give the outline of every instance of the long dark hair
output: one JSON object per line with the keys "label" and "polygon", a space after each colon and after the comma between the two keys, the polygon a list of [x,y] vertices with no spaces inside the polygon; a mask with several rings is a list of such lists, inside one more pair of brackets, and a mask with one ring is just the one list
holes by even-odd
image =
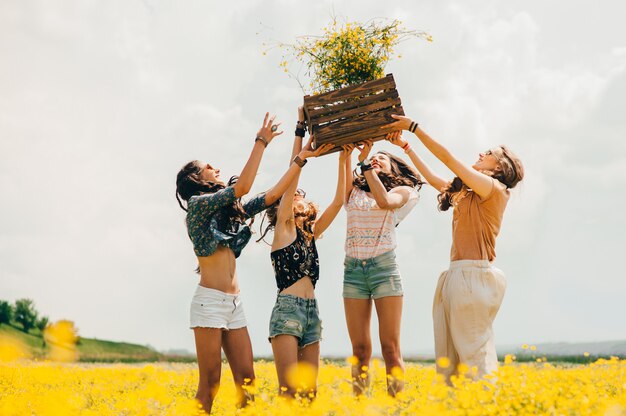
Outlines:
{"label": "long dark hair", "polygon": [[[506,146],[500,145],[494,154],[502,170],[498,171],[483,171],[483,173],[495,178],[503,184],[509,189],[513,188],[524,178],[524,169],[520,159],[509,149]],[[459,177],[455,177],[448,185],[438,196],[438,209],[441,211],[447,211],[453,205],[454,199],[462,191],[466,192],[468,188]]]}
{"label": "long dark hair", "polygon": [[[382,172],[378,172],[378,176],[387,191],[399,186],[407,186],[415,188],[419,191],[424,183],[421,179],[421,176],[402,159],[386,151],[379,151],[376,153],[385,155],[389,158],[391,167],[391,173]],[[356,168],[353,173],[353,185],[361,189],[366,192],[370,192],[370,188],[365,177],[357,172]]]}
{"label": "long dark hair", "polygon": [[[181,199],[188,204],[189,199],[193,196],[209,193],[214,193],[227,187],[223,184],[203,180],[200,175],[204,167],[199,161],[195,160],[187,163],[178,173],[176,180],[176,198],[180,207],[185,211],[189,210],[183,204]],[[229,219],[243,223],[247,217],[245,212],[241,204],[240,200],[236,200],[232,205],[222,208]],[[236,182],[237,177],[235,176],[228,181],[229,186]]]}

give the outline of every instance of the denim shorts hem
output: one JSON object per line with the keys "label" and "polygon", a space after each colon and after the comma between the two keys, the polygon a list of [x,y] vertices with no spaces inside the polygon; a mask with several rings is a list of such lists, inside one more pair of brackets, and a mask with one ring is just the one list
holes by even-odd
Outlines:
{"label": "denim shorts hem", "polygon": [[272,339],[276,338],[275,337],[283,335],[292,336],[298,339],[298,344],[301,340],[301,337],[299,333],[291,333],[284,331],[278,331],[274,332],[271,332],[269,336],[268,335],[268,340],[271,344]]}
{"label": "denim shorts hem", "polygon": [[404,296],[403,292],[398,292],[400,293],[396,293],[377,295],[373,295],[372,298],[374,300],[386,297],[402,297]]}
{"label": "denim shorts hem", "polygon": [[299,346],[298,349],[302,349],[310,345],[312,345],[316,343],[321,343],[322,339],[323,338],[318,338],[320,339],[314,340],[312,341],[302,345],[303,346]]}
{"label": "denim shorts hem", "polygon": [[367,295],[357,294],[349,294],[343,293],[342,296],[346,299],[362,299],[367,300],[371,299],[371,296]]}

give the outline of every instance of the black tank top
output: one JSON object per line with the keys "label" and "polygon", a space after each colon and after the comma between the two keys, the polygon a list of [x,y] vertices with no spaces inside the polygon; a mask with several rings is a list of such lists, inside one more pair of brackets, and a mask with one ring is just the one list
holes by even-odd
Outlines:
{"label": "black tank top", "polygon": [[279,292],[289,287],[304,277],[310,277],[314,288],[319,277],[319,260],[314,237],[309,241],[305,238],[297,226],[296,228],[296,239],[289,245],[270,253],[272,264],[275,274],[276,281]]}

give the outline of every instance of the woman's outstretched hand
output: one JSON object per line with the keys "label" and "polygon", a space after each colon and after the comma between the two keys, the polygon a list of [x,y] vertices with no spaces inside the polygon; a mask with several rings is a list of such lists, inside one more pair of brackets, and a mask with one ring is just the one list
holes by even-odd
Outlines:
{"label": "woman's outstretched hand", "polygon": [[313,157],[317,157],[333,149],[334,145],[330,143],[323,144],[313,151],[312,146],[312,142],[315,136],[311,135],[307,143],[298,156],[302,159]]}
{"label": "woman's outstretched hand", "polygon": [[391,115],[391,117],[398,121],[393,122],[386,126],[384,127],[392,127],[397,129],[398,130],[409,130],[409,128],[412,122],[411,118],[405,116],[397,115],[393,114],[395,115]]}
{"label": "woman's outstretched hand", "polygon": [[359,163],[360,162],[362,162],[367,159],[368,156],[371,150],[373,145],[373,141],[371,140],[366,140],[362,142],[358,142],[356,148],[361,152],[358,156]]}
{"label": "woman's outstretched hand", "polygon": [[401,131],[396,131],[394,132],[388,133],[385,138],[385,140],[390,142],[392,144],[402,148],[407,145],[407,141],[403,139]]}
{"label": "woman's outstretched hand", "polygon": [[276,115],[269,117],[269,113],[266,113],[263,122],[262,126],[257,133],[257,137],[260,137],[265,140],[268,145],[271,142],[273,138],[283,133],[283,131],[277,131],[278,126],[282,123],[275,123]]}
{"label": "woman's outstretched hand", "polygon": [[349,158],[356,146],[356,145],[352,143],[350,144],[343,145],[341,146],[342,150],[339,153],[339,159],[342,163],[343,162]]}

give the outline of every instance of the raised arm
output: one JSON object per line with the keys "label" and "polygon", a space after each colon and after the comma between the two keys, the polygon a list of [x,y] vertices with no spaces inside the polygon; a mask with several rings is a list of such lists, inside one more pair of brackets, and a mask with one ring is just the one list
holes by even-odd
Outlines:
{"label": "raised arm", "polygon": [[319,147],[313,151],[310,146],[311,140],[309,142],[298,154],[294,159],[294,163],[292,163],[287,171],[276,184],[265,193],[265,202],[266,206],[270,206],[278,200],[286,190],[287,188],[300,172],[307,159],[312,157],[316,157],[333,148],[333,144],[326,144]]}
{"label": "raised arm", "polygon": [[290,165],[297,154],[302,150],[302,139],[304,138],[305,130],[305,118],[303,106],[298,106],[298,120],[296,126],[296,132],[293,145],[291,157],[289,161]]}
{"label": "raised arm", "polygon": [[355,146],[352,144],[342,146],[343,150],[339,153],[338,164],[338,176],[336,192],[333,200],[316,221],[314,228],[314,238],[319,238],[335,219],[344,202],[346,186],[346,160],[350,158],[351,153]]}
{"label": "raised arm", "polygon": [[[291,182],[287,187],[281,198],[277,213],[277,222],[275,227],[276,233],[281,233],[283,226],[289,223],[295,227],[293,209],[293,205],[294,195],[298,185],[301,171],[298,171]],[[298,122],[293,144],[292,153],[289,162],[290,167],[294,163],[293,160],[301,151],[302,147],[304,115],[303,107],[298,107]]]}
{"label": "raised arm", "polygon": [[[442,162],[471,189],[482,198],[486,198],[491,192],[493,188],[493,179],[489,176],[478,171],[460,161],[446,148],[436,141],[426,133],[418,126],[414,126],[414,133],[429,151]],[[397,121],[391,124],[392,127],[397,127],[398,129],[407,130],[411,127],[412,120],[409,117],[392,115]]]}
{"label": "raised arm", "polygon": [[[347,204],[351,193],[353,189],[353,174],[352,169],[351,154],[348,154],[344,163],[345,169],[345,181],[344,200],[344,204]],[[351,151],[355,149],[356,145]]]}
{"label": "raised arm", "polygon": [[424,177],[429,184],[439,191],[448,184],[448,182],[434,173],[431,169],[416,153],[408,142],[402,138],[401,131],[390,133],[386,136],[386,140],[402,149],[409,157],[418,170]]}
{"label": "raised arm", "polygon": [[[370,191],[380,209],[386,209],[390,210],[402,207],[408,200],[410,195],[408,190],[404,189],[399,189],[395,192],[388,192],[373,169],[370,168],[363,173],[369,186]],[[361,151],[358,157],[361,166],[366,159],[373,145],[372,141],[368,140],[362,146],[357,148]]]}
{"label": "raised arm", "polygon": [[[249,192],[256,176],[265,148],[273,139],[275,137],[283,133],[283,131],[276,132],[275,130],[280,123],[274,125],[275,116],[269,117],[269,113],[266,113],[261,129],[257,133],[253,149],[248,160],[239,176],[237,183],[233,185],[236,198],[239,198]],[[271,127],[275,127],[273,132]]]}

